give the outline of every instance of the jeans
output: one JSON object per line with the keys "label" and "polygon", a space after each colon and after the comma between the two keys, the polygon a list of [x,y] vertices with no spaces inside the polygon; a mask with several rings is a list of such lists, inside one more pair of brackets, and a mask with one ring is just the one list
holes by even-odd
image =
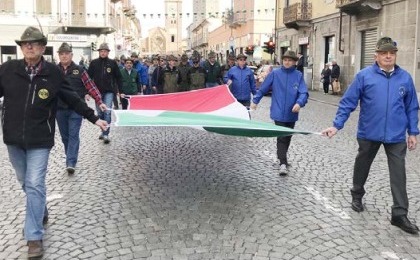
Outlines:
{"label": "jeans", "polygon": [[25,239],[28,241],[37,240],[41,240],[44,234],[43,221],[43,217],[48,215],[48,212],[46,208],[46,186],[45,181],[47,170],[49,156],[51,148],[42,148],[26,149],[13,145],[7,145],[9,159],[14,169],[15,169],[17,178],[22,187],[22,188],[26,195],[26,212],[24,230]]}
{"label": "jeans", "polygon": [[[288,136],[280,137],[277,137],[277,155],[281,165],[282,164],[288,165],[287,154],[291,141],[292,135]],[[275,125],[291,128],[293,129],[295,125],[295,122],[283,122],[275,121]]]}
{"label": "jeans", "polygon": [[[97,112],[100,119],[105,120],[108,124],[109,126],[111,123],[111,110],[107,110],[103,112],[100,109],[98,105],[96,105]],[[102,94],[102,99],[103,103],[109,108],[112,108],[114,93],[110,92],[107,92]],[[101,132],[103,136],[108,136],[110,131],[110,127],[107,128],[107,130]]]}
{"label": "jeans", "polygon": [[66,109],[58,109],[57,112],[56,118],[59,129],[64,146],[66,158],[66,167],[75,167],[78,159],[79,146],[80,142],[79,134],[83,118],[81,115],[77,114],[74,110]]}

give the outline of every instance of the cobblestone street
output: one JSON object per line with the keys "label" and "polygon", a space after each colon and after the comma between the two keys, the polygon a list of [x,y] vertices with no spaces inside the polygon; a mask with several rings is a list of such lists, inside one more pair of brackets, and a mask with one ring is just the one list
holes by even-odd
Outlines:
{"label": "cobblestone street", "polygon": [[[74,175],[70,176],[66,174],[63,147],[57,130],[56,145],[51,153],[47,180],[49,217],[44,244],[46,251],[43,259],[172,259],[176,260],[211,259],[252,259],[256,260],[295,259],[321,260],[330,259],[402,259],[411,260],[420,259],[420,238],[406,233],[390,224],[390,215],[392,202],[386,156],[382,147],[372,166],[364,198],[365,212],[357,213],[350,208],[353,161],[357,152],[356,129],[358,111],[355,111],[343,130],[334,138],[330,139],[317,135],[297,135],[293,137],[289,156],[292,167],[288,177],[278,176],[279,167],[276,158],[276,138],[252,138],[225,136],[190,128],[111,127],[111,144],[105,145],[98,139],[99,129],[85,120],[82,127],[79,162]],[[26,259],[27,247],[22,235],[25,204],[25,197],[19,186],[7,156],[6,146],[1,141],[0,148],[1,181],[0,188],[0,259]],[[339,100],[338,96],[322,95],[321,91],[311,91],[309,103],[301,112],[296,129],[318,132],[331,125]],[[407,155],[407,188],[410,201],[409,219],[420,223],[420,147]],[[257,111],[252,112],[253,119],[270,122],[269,114],[270,96],[264,97]]]}

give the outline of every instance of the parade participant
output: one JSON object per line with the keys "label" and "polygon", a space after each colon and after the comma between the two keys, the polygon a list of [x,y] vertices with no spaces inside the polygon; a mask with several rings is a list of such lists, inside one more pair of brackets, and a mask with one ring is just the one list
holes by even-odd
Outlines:
{"label": "parade participant", "polygon": [[153,74],[155,70],[159,65],[159,57],[157,55],[153,55],[152,58],[152,62],[148,69],[148,74],[149,84],[148,88],[150,89],[150,94],[156,94],[153,90]]}
{"label": "parade participant", "polygon": [[141,57],[140,59],[138,55],[136,52],[132,52],[131,55],[131,59],[133,62],[133,68],[137,71],[139,75],[138,76],[140,81],[141,87],[141,92],[146,95],[147,94],[151,94],[151,90],[148,87],[149,78],[148,73],[148,66],[144,63],[143,63]]}
{"label": "parade participant", "polygon": [[157,59],[159,60],[158,65],[156,68],[153,73],[152,80],[152,93],[155,94],[163,94],[163,75],[162,75],[166,67],[166,62],[165,57],[161,56]]}
{"label": "parade participant", "polygon": [[200,56],[193,56],[192,59],[193,66],[189,69],[188,75],[188,79],[190,84],[190,90],[194,90],[204,88],[205,86],[205,80],[206,74],[205,69],[200,66]]}
{"label": "parade participant", "polygon": [[[268,74],[257,93],[254,97],[251,105],[251,109],[255,110],[258,104],[265,94],[272,90],[270,113],[270,117],[274,120],[275,124],[283,127],[294,128],[297,121],[300,109],[307,103],[308,97],[308,91],[302,73],[296,69],[295,65],[298,58],[294,51],[286,51],[282,58],[282,65],[279,69],[275,70]],[[280,175],[287,175],[289,166],[287,155],[292,136],[277,137],[277,156],[280,162]]]}
{"label": "parade participant", "polygon": [[87,105],[70,86],[64,75],[56,65],[46,61],[43,56],[46,49],[47,39],[39,29],[29,26],[23,33],[20,39],[16,40],[25,58],[6,62],[0,67],[0,97],[4,97],[2,125],[3,129],[3,139],[8,151],[9,159],[16,173],[17,178],[26,196],[26,212],[24,228],[24,236],[28,243],[28,257],[40,257],[44,254],[43,243],[44,229],[43,224],[48,221],[48,211],[46,205],[46,176],[49,156],[51,149],[54,145],[56,106],[59,97],[73,109],[104,130],[109,126],[105,121],[99,119]]}
{"label": "parade participant", "polygon": [[161,77],[161,81],[163,85],[163,93],[172,93],[177,92],[178,86],[178,77],[179,73],[178,69],[175,65],[177,61],[176,57],[173,55],[169,55],[167,59],[168,63],[164,70],[163,71],[160,75]]}
{"label": "parade participant", "polygon": [[232,53],[228,55],[227,62],[226,64],[222,66],[221,71],[221,76],[223,80],[223,82],[227,82],[227,78],[226,78],[228,70],[231,68],[234,66],[235,66],[235,57]]}
{"label": "parade participant", "polygon": [[123,110],[126,110],[128,106],[128,101],[126,97],[126,95],[133,95],[142,94],[142,85],[140,80],[139,75],[137,70],[133,68],[134,61],[130,58],[127,58],[124,63],[124,67],[125,68],[121,69],[121,73],[123,81],[123,85],[122,89],[120,93],[121,104]]}
{"label": "parade participant", "polygon": [[[115,95],[122,89],[122,77],[117,63],[113,59],[108,58],[110,49],[107,43],[102,43],[98,49],[99,53],[99,58],[92,60],[89,66],[88,72],[89,76],[93,79],[101,94],[102,99],[108,108],[112,107],[113,100]],[[109,125],[111,122],[111,110],[107,109],[108,110],[102,111],[97,105],[97,111],[100,118],[107,121]],[[110,141],[109,135],[110,131],[110,127],[100,133],[99,139],[103,140],[104,144],[108,144]]]}
{"label": "parade participant", "polygon": [[[94,98],[96,104],[104,112],[107,108],[106,106],[102,101],[99,91],[93,81],[89,77],[85,68],[80,65],[76,65],[73,61],[73,55],[72,48],[68,43],[64,42],[58,49],[59,59],[59,67],[72,87],[77,93],[82,100],[89,100],[90,96]],[[71,108],[60,99],[58,99],[56,119],[65,151],[66,159],[66,170],[69,174],[73,174],[78,160],[79,147],[80,143],[80,138],[79,134],[83,117]]]}
{"label": "parade participant", "polygon": [[248,68],[246,64],[247,56],[243,54],[239,54],[237,57],[237,65],[232,67],[227,73],[226,77],[227,81],[226,83],[229,87],[233,95],[237,100],[239,102],[246,107],[249,108],[251,100],[251,92],[254,96],[256,93],[256,88],[254,74],[252,70]]}
{"label": "parade participant", "polygon": [[374,64],[361,70],[356,74],[355,78],[340,101],[338,110],[332,126],[321,132],[328,137],[332,137],[342,128],[352,112],[360,105],[360,111],[357,135],[359,149],[355,160],[353,173],[352,202],[351,206],[354,211],[361,213],[364,209],[362,199],[365,193],[364,187],[373,161],[380,147],[383,146],[388,160],[390,183],[393,200],[391,224],[400,228],[406,232],[413,234],[418,234],[419,230],[417,226],[411,223],[407,217],[409,203],[406,188],[406,174],[405,161],[407,146],[410,151],[416,148],[419,131],[418,124],[418,113],[419,107],[416,90],[412,78],[409,73],[396,64],[397,53],[398,49],[395,42],[390,37],[381,37],[376,44],[375,60]]}
{"label": "parade participant", "polygon": [[217,86],[222,84],[223,80],[221,74],[221,67],[218,61],[216,61],[216,55],[214,51],[210,51],[209,55],[208,56],[208,60],[204,62],[203,67],[205,69],[206,73],[206,82],[205,80],[206,87],[212,87]]}
{"label": "parade participant", "polygon": [[178,91],[186,91],[190,90],[190,84],[188,78],[188,74],[189,70],[191,67],[188,62],[188,56],[185,54],[184,53],[181,57],[181,61],[178,67],[179,74],[178,75]]}

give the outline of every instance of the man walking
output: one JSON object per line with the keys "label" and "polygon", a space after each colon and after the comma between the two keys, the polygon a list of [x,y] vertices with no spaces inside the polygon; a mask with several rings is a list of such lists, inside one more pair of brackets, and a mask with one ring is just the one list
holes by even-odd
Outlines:
{"label": "man walking", "polygon": [[365,191],[364,187],[369,174],[371,165],[380,147],[383,146],[388,159],[390,182],[393,200],[391,224],[400,228],[406,232],[413,234],[418,234],[419,230],[417,226],[411,223],[407,217],[409,204],[406,189],[406,174],[405,161],[407,146],[410,151],[416,148],[419,131],[418,124],[418,112],[419,108],[416,91],[412,77],[403,69],[396,64],[397,53],[398,49],[395,42],[390,37],[383,37],[376,43],[375,63],[359,72],[345,93],[340,102],[333,126],[322,131],[323,135],[332,137],[342,128],[352,112],[360,103],[360,111],[357,136],[359,146],[358,153],[355,160],[353,174],[353,185],[351,189],[352,201],[351,208],[357,212],[362,212],[364,208],[362,201]]}
{"label": "man walking", "polygon": [[40,257],[44,254],[43,243],[44,229],[42,224],[48,222],[48,212],[46,206],[46,186],[45,182],[50,151],[54,144],[56,108],[58,98],[60,98],[74,110],[104,130],[108,127],[106,122],[99,119],[87,105],[70,86],[64,75],[56,65],[46,61],[43,56],[46,49],[47,39],[39,29],[30,26],[23,33],[20,39],[15,41],[20,47],[24,57],[23,59],[7,61],[0,68],[0,97],[4,97],[2,125],[3,129],[3,139],[8,151],[9,159],[16,173],[17,178],[26,196],[26,212],[24,228],[24,236],[28,243],[28,258]]}
{"label": "man walking", "polygon": [[243,54],[239,54],[237,57],[237,65],[232,67],[227,73],[226,77],[227,81],[226,83],[229,87],[233,95],[237,100],[239,102],[246,107],[249,108],[251,100],[251,92],[254,96],[256,93],[256,88],[254,74],[252,70],[246,66],[246,62],[247,56]]}
{"label": "man walking", "polygon": [[[295,124],[298,119],[298,115],[300,108],[304,107],[308,99],[308,91],[302,73],[296,69],[295,65],[298,58],[294,51],[287,51],[282,57],[283,66],[280,69],[272,71],[264,80],[259,90],[253,99],[253,104],[251,104],[251,109],[255,110],[257,105],[264,96],[271,89],[272,93],[270,113],[270,117],[274,120],[275,124],[283,127],[294,128]],[[280,162],[280,170],[279,174],[283,176],[288,174],[289,162],[288,164],[287,154],[291,141],[292,136],[277,137],[277,155]]]}
{"label": "man walking", "polygon": [[[73,56],[72,47],[68,43],[64,43],[58,48],[59,60],[59,67],[72,87],[77,93],[82,100],[93,97],[97,106],[104,112],[107,108],[106,106],[102,101],[99,91],[93,81],[89,77],[84,67],[80,65],[76,65],[72,60]],[[58,101],[57,117],[56,117],[62,141],[64,146],[66,158],[66,171],[70,174],[74,174],[78,158],[80,139],[79,134],[83,117],[76,112],[60,99]]]}
{"label": "man walking", "polygon": [[[108,57],[110,49],[107,43],[102,43],[98,49],[99,53],[99,58],[92,60],[89,66],[88,71],[89,76],[93,79],[96,85],[101,93],[103,101],[108,108],[112,108],[113,99],[116,94],[122,90],[122,78],[119,67],[115,60],[109,59]],[[111,122],[111,110],[107,109],[106,111],[102,111],[97,105],[97,111],[100,118],[107,121],[109,125]],[[110,131],[110,128],[105,129],[98,138],[103,141],[107,145],[110,141],[109,135]]]}

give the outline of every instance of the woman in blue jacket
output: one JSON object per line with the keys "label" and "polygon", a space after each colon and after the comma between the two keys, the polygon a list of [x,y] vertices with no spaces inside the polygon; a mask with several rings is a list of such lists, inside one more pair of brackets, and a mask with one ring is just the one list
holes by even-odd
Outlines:
{"label": "woman in blue jacket", "polygon": [[[294,51],[287,51],[282,57],[282,67],[268,74],[257,93],[254,97],[251,105],[251,109],[256,109],[257,105],[265,94],[272,90],[272,98],[270,112],[270,117],[274,120],[276,125],[282,126],[290,128],[294,128],[295,124],[298,119],[298,114],[301,107],[304,107],[307,102],[308,96],[308,91],[301,72],[296,69],[296,63],[298,59]],[[291,136],[277,137],[277,155],[280,162],[280,175],[287,175],[288,169],[287,153],[291,140]]]}

